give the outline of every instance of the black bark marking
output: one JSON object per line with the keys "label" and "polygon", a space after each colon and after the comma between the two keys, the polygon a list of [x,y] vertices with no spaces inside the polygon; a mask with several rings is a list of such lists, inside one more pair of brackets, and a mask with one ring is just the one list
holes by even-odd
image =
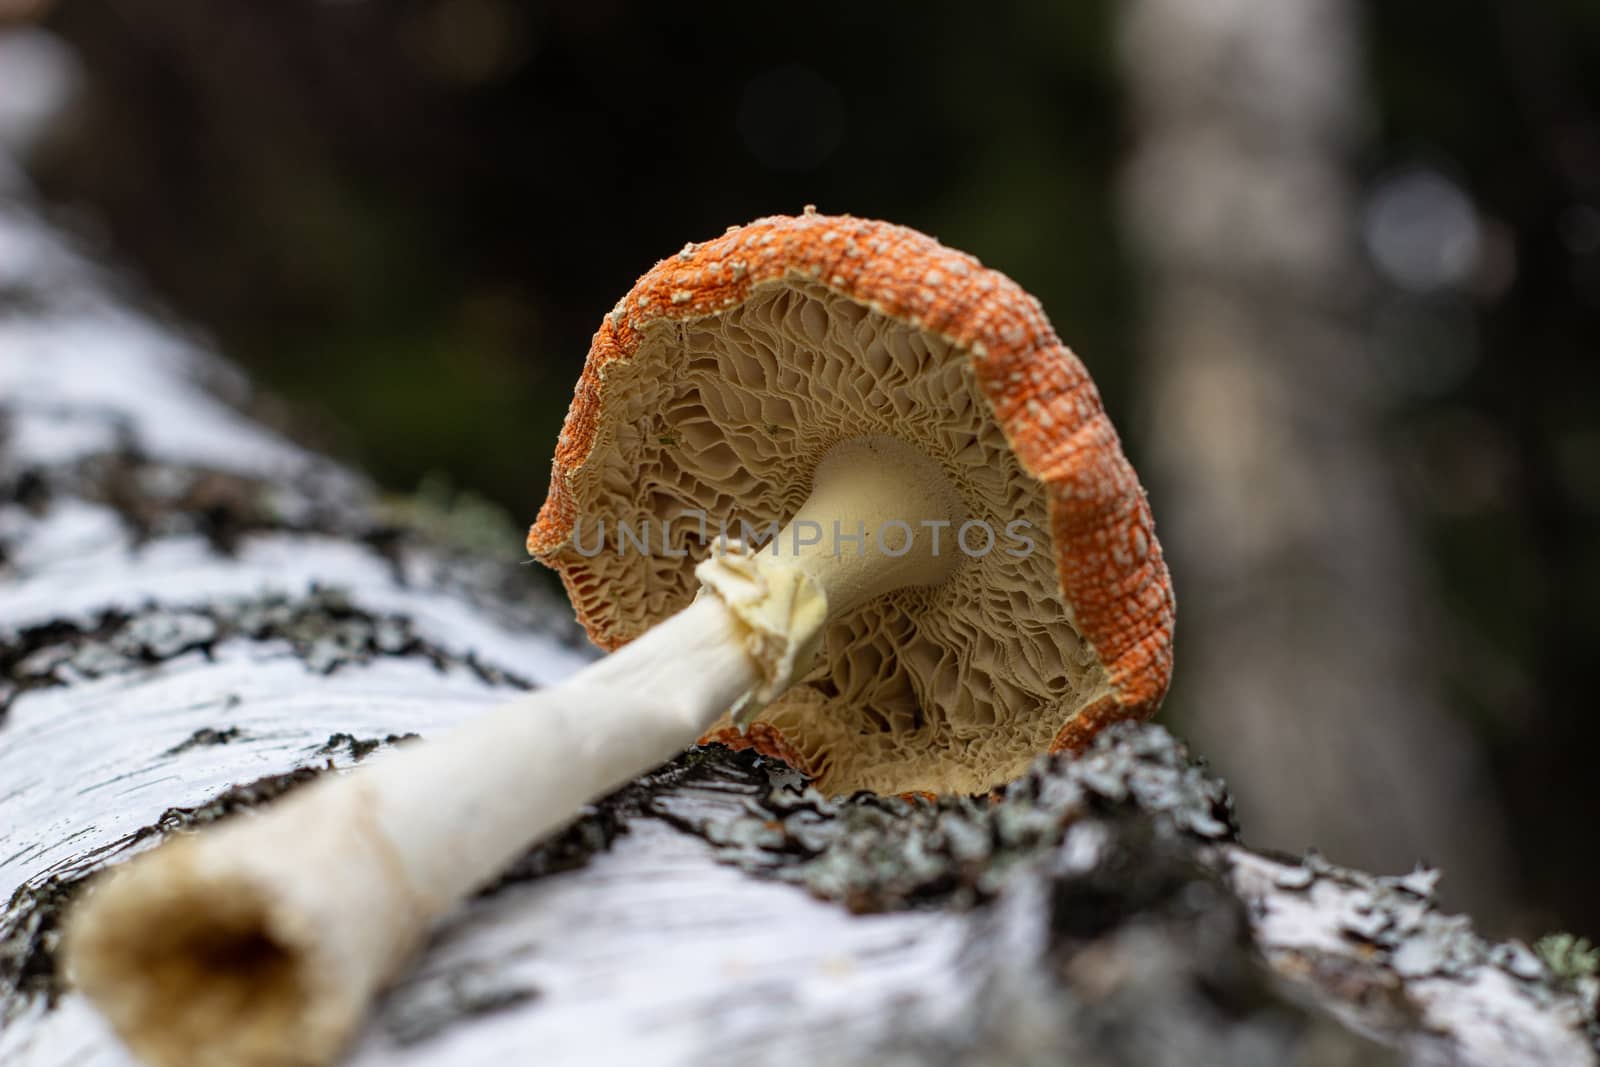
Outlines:
{"label": "black bark marking", "polygon": [[86,625],[62,620],[0,634],[0,720],[18,694],[34,689],[69,685],[78,680],[131,672],[194,652],[209,656],[217,645],[227,640],[286,641],[311,671],[323,675],[379,657],[421,657],[441,671],[455,665],[467,669],[489,685],[526,691],[533,683],[518,674],[485,663],[474,653],[458,655],[418,636],[406,615],[373,613],[355,606],[344,591],[327,587],[293,598],[281,595],[221,600],[197,607],[174,607],[151,604],[135,612],[107,611]]}

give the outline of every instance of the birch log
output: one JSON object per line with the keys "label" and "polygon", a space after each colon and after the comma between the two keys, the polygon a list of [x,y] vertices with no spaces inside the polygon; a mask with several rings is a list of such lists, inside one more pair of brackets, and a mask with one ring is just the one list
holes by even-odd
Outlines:
{"label": "birch log", "polygon": [[[1432,906],[1433,876],[1388,879],[1254,854],[1237,846],[1225,793],[1159,728],[1122,729],[1079,761],[1045,760],[1001,801],[826,800],[782,767],[713,749],[692,752],[609,797],[452,916],[381,1004],[348,1060],[352,1065],[585,1064],[1140,1064],[1595,1063],[1593,985],[1558,979],[1523,946],[1488,944]],[[73,250],[22,190],[0,199],[0,896],[0,1062],[10,1067],[128,1067],[132,1062],[57,967],[59,919],[96,871],[199,824],[236,818],[284,793],[570,672],[586,660],[566,614],[516,564],[453,553],[394,523],[359,476],[302,449],[252,419],[249,385],[182,329],[133,309],[122,283]]]}

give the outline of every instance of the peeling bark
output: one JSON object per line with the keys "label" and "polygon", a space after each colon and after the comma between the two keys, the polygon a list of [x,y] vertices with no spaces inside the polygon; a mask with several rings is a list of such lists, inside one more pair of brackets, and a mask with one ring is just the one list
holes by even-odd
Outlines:
{"label": "peeling bark", "polygon": [[[518,1062],[536,1048],[542,1063],[1005,1064],[1376,1063],[1595,1063],[1593,991],[1562,984],[1521,946],[1487,944],[1431,904],[1432,876],[1389,879],[1258,855],[1238,845],[1227,793],[1161,729],[1120,729],[1076,762],[1049,757],[995,798],[822,798],[791,770],[748,753],[696,749],[601,801],[459,909],[379,1007],[349,1062],[388,1065]],[[130,309],[114,282],[75,253],[26,203],[0,207],[0,422],[0,900],[0,1062],[17,1067],[117,1067],[130,1062],[55,965],[60,918],[97,870],[202,823],[238,817],[290,790],[566,674],[586,658],[566,613],[520,568],[444,550],[384,513],[361,478],[291,444],[251,419],[248,386],[179,334]]]}

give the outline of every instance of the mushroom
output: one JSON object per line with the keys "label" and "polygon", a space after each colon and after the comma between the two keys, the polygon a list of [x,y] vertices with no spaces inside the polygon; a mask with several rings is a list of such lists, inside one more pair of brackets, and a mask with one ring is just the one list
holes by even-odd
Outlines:
{"label": "mushroom", "polygon": [[[589,637],[606,650],[623,647],[711,588],[739,615],[763,674],[765,707],[719,724],[705,737],[787,759],[831,792],[979,792],[1016,777],[1039,751],[1079,747],[1110,721],[1152,713],[1170,679],[1174,598],[1145,497],[1083,365],[1060,343],[1035,299],[974,259],[903,226],[810,213],[761,220],[660,262],[609,314],[597,333],[558,447],[550,493],[527,542],[530,553],[558,570]],[[728,532],[771,531],[788,522],[767,547],[716,553]]]}
{"label": "mushroom", "polygon": [[349,1041],[374,994],[405,964],[433,920],[589,801],[704,737],[783,756],[832,791],[982,791],[1016,776],[1039,751],[1079,747],[1110,721],[1153,713],[1170,679],[1173,596],[1146,499],[1084,368],[1056,337],[1037,302],[1006,278],[908,228],[812,212],[761,220],[680,252],[651,269],[601,323],[560,438],[549,495],[527,542],[531,553],[557,569],[591,638],[614,653],[558,686],[527,695],[434,741],[411,744],[344,776],[328,776],[262,813],[164,844],[97,883],[68,921],[68,970],[138,1055],[163,1067],[269,1067],[326,1063]]}

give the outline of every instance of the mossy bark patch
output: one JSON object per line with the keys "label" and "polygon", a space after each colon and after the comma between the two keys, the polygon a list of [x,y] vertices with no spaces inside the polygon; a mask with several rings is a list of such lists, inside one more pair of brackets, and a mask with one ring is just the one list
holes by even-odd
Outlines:
{"label": "mossy bark patch", "polygon": [[1057,847],[1069,825],[1087,819],[1133,811],[1172,827],[1195,842],[1231,842],[1237,835],[1225,786],[1190,759],[1185,749],[1160,727],[1116,726],[1081,757],[1042,756],[1023,778],[986,797],[897,798],[866,794],[828,799],[794,773],[773,773],[766,787],[746,801],[746,810],[724,820],[708,818],[702,805],[691,816],[680,798],[664,795],[650,810],[715,844],[721,857],[749,871],[802,885],[818,896],[841,901],[855,911],[874,912],[929,906],[968,908],[993,898],[1017,869]]}
{"label": "mossy bark patch", "polygon": [[979,988],[958,1015],[934,1033],[895,1032],[874,1054],[876,1062],[1011,1067],[1049,1063],[1085,1063],[1172,1067],[1211,1062],[1237,1067],[1397,1065],[1405,1059],[1289,994],[1258,958],[1245,909],[1213,867],[1199,857],[1204,847],[1174,823],[1124,809],[1073,821],[1058,847],[1015,870],[1002,891],[974,917],[962,958]]}

